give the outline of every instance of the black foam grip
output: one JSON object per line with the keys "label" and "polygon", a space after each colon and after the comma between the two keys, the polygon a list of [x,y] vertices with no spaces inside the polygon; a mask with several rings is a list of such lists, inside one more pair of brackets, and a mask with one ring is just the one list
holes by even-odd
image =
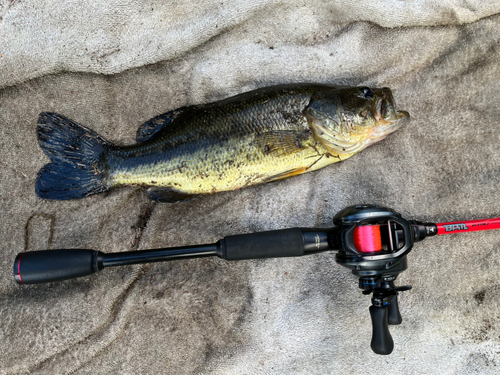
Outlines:
{"label": "black foam grip", "polygon": [[398,296],[396,295],[391,302],[388,307],[388,324],[391,325],[398,325],[402,323],[402,317],[399,310],[398,303]]}
{"label": "black foam grip", "polygon": [[93,250],[79,249],[66,250],[50,250],[27,252],[18,254],[14,263],[14,279],[20,284],[33,284],[64,280],[89,275],[98,271],[96,257],[99,252]]}
{"label": "black foam grip", "polygon": [[240,235],[230,236],[224,238],[224,245],[223,258],[227,260],[236,260],[262,258],[283,257],[291,257],[304,255],[304,242],[301,228],[296,228],[273,231]]}
{"label": "black foam grip", "polygon": [[376,354],[387,355],[393,351],[394,343],[388,327],[388,310],[386,306],[382,307],[370,306],[369,310],[371,317],[373,330],[372,334],[371,347]]}

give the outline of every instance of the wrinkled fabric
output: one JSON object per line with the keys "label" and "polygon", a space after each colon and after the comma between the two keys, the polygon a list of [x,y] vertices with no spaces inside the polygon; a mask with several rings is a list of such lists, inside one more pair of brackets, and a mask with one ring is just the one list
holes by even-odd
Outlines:
{"label": "wrinkled fabric", "polygon": [[[207,258],[105,269],[96,275],[58,283],[18,287],[12,276],[12,264],[18,252],[54,248],[85,248],[113,252],[214,242],[227,235],[294,227],[330,227],[332,216],[346,206],[359,203],[376,203],[393,208],[412,220],[440,222],[500,216],[499,183],[500,159],[498,126],[500,90],[500,4],[496,1],[314,1],[302,2],[256,1],[146,2],[133,1],[83,2],[55,0],[48,2],[13,0],[0,3],[0,235],[3,246],[0,261],[0,374],[150,374],[302,374],[321,373],[496,374],[500,361],[500,270],[500,230],[433,237],[415,245],[408,258],[408,268],[395,283],[414,286],[398,299],[404,323],[390,328],[396,347],[390,356],[376,356],[371,350],[370,297],[361,294],[356,277],[336,263],[334,252],[296,258],[236,261]],[[34,188],[37,172],[48,160],[37,144],[36,125],[40,111],[59,112],[118,144],[134,144],[137,127],[152,117],[185,105],[207,103],[260,87],[293,82],[312,82],[392,88],[399,109],[406,110],[413,116],[409,125],[350,159],[315,172],[274,183],[205,197],[177,205],[154,204],[140,188],[126,188],[75,201],[43,201],[36,196]]]}

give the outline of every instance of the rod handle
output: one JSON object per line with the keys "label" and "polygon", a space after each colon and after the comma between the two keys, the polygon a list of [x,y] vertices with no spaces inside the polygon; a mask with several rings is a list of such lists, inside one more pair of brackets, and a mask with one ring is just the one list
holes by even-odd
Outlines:
{"label": "rod handle", "polygon": [[291,257],[304,255],[305,251],[305,247],[302,230],[298,228],[288,229],[264,232],[229,236],[225,237],[223,241],[222,252],[222,258],[229,260],[237,260],[263,258],[286,257]]}
{"label": "rod handle", "polygon": [[103,267],[99,267],[98,256],[103,254],[97,251],[85,249],[61,249],[57,250],[48,250],[19,253],[15,259],[13,271],[15,280],[19,284],[33,284],[64,280],[89,275],[98,271]]}
{"label": "rod handle", "polygon": [[394,347],[394,343],[388,327],[388,306],[370,306],[369,310],[372,322],[373,331],[372,333],[371,348],[376,354],[387,355],[392,352]]}

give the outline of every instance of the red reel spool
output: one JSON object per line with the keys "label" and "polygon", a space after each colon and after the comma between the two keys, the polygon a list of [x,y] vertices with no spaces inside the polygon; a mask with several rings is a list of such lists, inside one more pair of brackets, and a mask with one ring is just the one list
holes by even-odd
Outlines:
{"label": "red reel spool", "polygon": [[356,248],[359,252],[366,253],[373,253],[381,251],[383,249],[382,245],[381,230],[380,225],[362,225],[355,228],[354,233],[354,243]]}

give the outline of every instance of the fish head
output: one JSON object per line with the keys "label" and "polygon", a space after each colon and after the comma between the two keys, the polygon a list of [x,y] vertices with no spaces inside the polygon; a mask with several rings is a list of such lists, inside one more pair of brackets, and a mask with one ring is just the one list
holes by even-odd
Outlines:
{"label": "fish head", "polygon": [[396,111],[396,105],[391,90],[387,88],[373,89],[366,87],[355,87],[351,88],[333,88],[319,92],[313,95],[305,113],[309,123],[314,132],[316,138],[328,149],[340,155],[354,154],[383,139],[388,135],[409,122],[410,116],[407,111]]}

